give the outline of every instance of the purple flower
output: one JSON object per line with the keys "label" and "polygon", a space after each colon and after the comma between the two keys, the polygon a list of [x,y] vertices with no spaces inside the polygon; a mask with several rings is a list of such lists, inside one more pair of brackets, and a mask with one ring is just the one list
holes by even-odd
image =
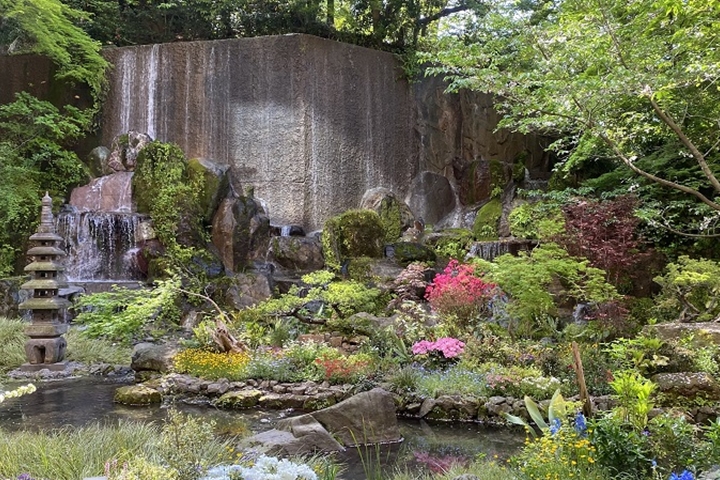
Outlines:
{"label": "purple flower", "polygon": [[21,473],[17,478],[17,480],[34,480],[30,474],[26,473]]}

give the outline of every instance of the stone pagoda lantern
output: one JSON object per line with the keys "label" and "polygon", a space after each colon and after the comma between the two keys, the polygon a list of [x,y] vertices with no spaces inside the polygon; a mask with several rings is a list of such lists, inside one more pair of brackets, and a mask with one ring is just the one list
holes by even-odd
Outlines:
{"label": "stone pagoda lantern", "polygon": [[34,371],[43,369],[62,370],[67,366],[63,361],[66,348],[66,341],[62,336],[68,328],[63,319],[64,310],[70,305],[69,301],[58,296],[59,289],[67,287],[63,274],[64,267],[58,262],[58,258],[65,255],[64,251],[58,246],[63,239],[56,233],[52,211],[52,200],[47,193],[42,200],[41,220],[37,232],[29,237],[32,247],[26,252],[31,263],[23,269],[30,274],[31,279],[20,287],[32,292],[32,297],[21,303],[18,308],[31,310],[31,323],[25,328],[25,333],[30,337],[25,346],[28,363],[23,365],[20,369]]}

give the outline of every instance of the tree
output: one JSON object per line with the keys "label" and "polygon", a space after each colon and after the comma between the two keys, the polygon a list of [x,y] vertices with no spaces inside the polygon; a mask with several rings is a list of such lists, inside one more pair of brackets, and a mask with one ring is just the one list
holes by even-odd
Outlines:
{"label": "tree", "polygon": [[96,102],[101,94],[105,71],[108,66],[107,62],[100,54],[100,45],[74,24],[87,18],[83,12],[69,7],[58,0],[0,0],[0,45],[11,45],[14,52],[21,53],[31,52],[46,56],[52,60],[58,68],[56,78],[73,83],[84,83],[89,86]]}
{"label": "tree", "polygon": [[[441,38],[434,52],[423,57],[436,64],[428,72],[444,74],[451,80],[451,89],[467,88],[495,94],[504,119],[501,125],[522,132],[540,132],[560,139],[552,145],[564,159],[564,168],[570,169],[593,157],[610,156],[647,181],[679,192],[701,206],[705,229],[720,225],[720,91],[717,84],[720,74],[720,2],[713,0],[543,0],[521,8],[506,0],[495,0],[491,5],[491,13],[474,19],[474,24],[460,35]],[[643,158],[666,144],[676,147],[675,163],[690,164],[693,170],[689,178],[675,178],[652,168],[656,163],[643,163]]]}

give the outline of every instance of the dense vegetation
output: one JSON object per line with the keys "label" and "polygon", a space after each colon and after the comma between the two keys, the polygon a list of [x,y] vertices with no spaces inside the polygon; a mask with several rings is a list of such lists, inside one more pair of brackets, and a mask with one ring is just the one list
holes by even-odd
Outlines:
{"label": "dense vegetation", "polygon": [[[464,467],[481,478],[688,479],[717,469],[720,458],[720,421],[691,424],[689,414],[718,408],[712,389],[687,396],[659,386],[663,374],[695,375],[713,384],[720,371],[720,346],[701,331],[662,339],[656,326],[668,322],[717,322],[720,318],[720,267],[717,241],[720,225],[720,91],[717,86],[720,63],[720,2],[700,0],[513,1],[457,2],[389,0],[385,2],[206,1],[190,2],[0,0],[0,45],[11,51],[35,51],[55,60],[58,80],[87,84],[95,101],[94,108],[57,107],[23,93],[0,110],[0,275],[12,273],[25,237],[32,230],[42,189],[62,198],[88,174],[69,146],[89,129],[102,88],[103,63],[98,45],[219,38],[303,31],[406,52],[423,49],[420,60],[429,73],[447,76],[451,90],[469,89],[494,94],[506,128],[551,136],[558,163],[547,192],[522,192],[508,220],[513,235],[537,243],[533,250],[485,261],[465,256],[473,239],[496,239],[502,208],[498,199],[488,204],[474,231],[446,232],[432,246],[439,262],[413,262],[394,278],[383,278],[370,268],[384,243],[398,240],[375,212],[350,211],[329,221],[323,239],[328,269],[306,275],[288,292],[239,311],[228,308],[211,293],[222,290],[222,280],[211,285],[190,267],[204,241],[201,225],[182,223],[183,214],[197,212],[200,193],[181,151],[154,141],[139,160],[136,180],[143,208],[152,215],[166,252],[157,273],[167,276],[149,292],[121,290],[83,298],[77,320],[85,329],[71,332],[69,354],[82,362],[117,361],[129,343],[174,329],[190,295],[205,316],[175,360],[175,371],[207,379],[348,382],[358,391],[380,384],[415,402],[447,395],[525,398],[528,414],[542,435],[528,426],[528,444],[504,466],[489,460]],[[110,471],[111,478],[197,478],[210,457],[199,451],[196,463],[174,457],[168,438],[183,438],[170,419],[168,430],[150,432],[145,456],[129,459],[126,448],[138,448],[120,433],[93,432],[120,438],[123,443],[101,451],[97,458],[129,461],[124,471]],[[21,321],[0,321],[3,368],[12,368],[22,361]],[[68,453],[47,453],[44,437],[0,434],[0,447],[10,459],[17,448],[59,458]],[[0,476],[30,474],[59,480],[100,471],[61,473],[44,464],[9,464]],[[611,409],[585,417],[584,386],[592,396],[612,395]],[[351,349],[297,340],[305,333],[354,339]],[[188,442],[213,436],[205,427],[190,422]],[[75,441],[105,445],[81,439],[85,432],[65,433],[70,450]],[[439,19],[463,11],[465,15],[440,24]],[[234,343],[218,342],[220,331]],[[324,469],[326,479],[338,472]]]}

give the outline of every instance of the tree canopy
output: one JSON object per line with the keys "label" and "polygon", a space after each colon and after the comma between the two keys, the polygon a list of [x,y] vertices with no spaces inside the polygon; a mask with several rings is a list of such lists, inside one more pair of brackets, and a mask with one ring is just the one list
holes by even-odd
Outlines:
{"label": "tree canopy", "polygon": [[489,14],[473,17],[460,35],[442,37],[432,52],[423,57],[435,66],[428,71],[448,76],[452,89],[466,88],[495,94],[504,118],[501,126],[524,132],[541,132],[559,139],[552,145],[563,159],[562,168],[568,171],[608,157],[621,163],[635,174],[634,183],[639,179],[678,191],[685,200],[691,199],[698,223],[693,227],[705,234],[720,223],[720,85],[720,2],[713,0],[546,0],[519,3],[501,0],[488,1]]}

